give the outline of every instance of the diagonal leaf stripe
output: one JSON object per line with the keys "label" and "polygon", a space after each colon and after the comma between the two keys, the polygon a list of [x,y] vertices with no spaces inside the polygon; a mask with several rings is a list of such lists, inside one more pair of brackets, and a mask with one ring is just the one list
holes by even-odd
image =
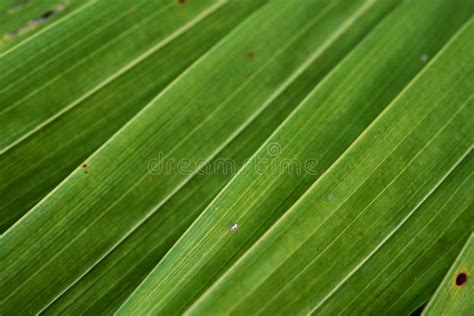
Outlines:
{"label": "diagonal leaf stripe", "polygon": [[12,1],[2,1],[0,4],[0,57],[4,54],[10,53],[20,45],[24,45],[28,41],[45,31],[51,27],[63,22],[72,15],[76,14],[82,10],[94,0],[54,0],[32,1],[10,0]]}
{"label": "diagonal leaf stripe", "polygon": [[474,270],[474,235],[471,228],[471,235],[466,242],[458,257],[450,269],[423,313],[423,315],[468,315],[474,313],[474,304],[472,298],[474,294],[474,289],[472,279],[472,274]]}
{"label": "diagonal leaf stripe", "polygon": [[[472,150],[432,195],[420,207],[394,235],[357,271],[320,307],[319,313],[326,314],[337,313],[350,314],[375,313],[379,310],[385,310],[391,314],[408,314],[427,301],[435,290],[437,285],[459,251],[474,226],[473,200],[469,193],[474,187],[473,175],[474,157]],[[363,233],[359,238],[366,238]]]}
{"label": "diagonal leaf stripe", "polygon": [[0,195],[4,197],[0,202],[1,223],[0,230],[4,231],[51,190],[115,132],[122,126],[173,79],[214,44],[240,21],[265,2],[245,1],[229,2],[204,19],[173,41],[149,56],[98,91],[91,93],[74,107],[24,141],[0,156]]}
{"label": "diagonal leaf stripe", "polygon": [[[139,283],[202,210],[234,173],[229,167],[239,167],[255,151],[268,136],[311,89],[316,82],[368,31],[392,6],[386,4],[378,4],[357,19],[338,36],[329,42],[325,49],[303,73],[246,129],[203,169],[212,173],[199,173],[124,241],[73,286],[47,309],[45,313],[68,313],[78,309],[93,312],[109,312],[117,308],[116,302],[121,302]],[[227,162],[237,163],[229,166]],[[327,22],[334,23],[330,18]]]}
{"label": "diagonal leaf stripe", "polygon": [[[66,43],[73,41],[74,45],[69,45],[64,49],[64,41],[47,47],[31,57],[31,48],[44,38],[37,38],[20,48],[23,51],[1,56],[2,64],[8,66],[7,71],[0,76],[0,105],[0,153],[6,151],[37,131],[43,126],[71,109],[92,93],[96,91],[165,45],[224,4],[226,1],[207,0],[190,2],[183,11],[179,3],[167,1],[139,1],[131,7],[131,0],[118,0],[113,7],[105,1],[98,1],[89,6],[79,14],[72,17],[52,32],[47,33],[48,40],[53,41],[56,35],[66,39]],[[144,29],[148,30],[144,35],[136,36]],[[75,34],[87,34],[76,40]],[[38,99],[42,101],[39,107],[34,106]],[[26,62],[22,58],[25,52],[28,56]],[[63,35],[68,32],[72,33],[67,37]],[[7,75],[14,74],[14,80]],[[111,38],[104,42],[103,38]],[[45,56],[48,61],[44,62]],[[32,82],[41,83],[36,85]]]}
{"label": "diagonal leaf stripe", "polygon": [[462,0],[155,0],[5,0],[0,2],[0,235],[0,314],[90,315],[409,315],[469,315],[474,312],[472,283],[474,214],[474,132],[471,127],[474,107],[474,2]]}
{"label": "diagonal leaf stripe", "polygon": [[[318,173],[324,172],[371,121],[400,91],[422,66],[418,58],[429,51],[431,55],[443,43],[438,32],[430,33],[439,25],[438,21],[456,12],[460,18],[451,21],[465,21],[470,15],[451,3],[440,2],[436,8],[431,1],[421,2],[405,2],[388,17],[333,71],[295,111],[258,152],[247,165],[223,190],[170,251],[138,289],[123,308],[125,312],[158,313],[176,313],[186,308],[209,286],[284,212],[288,209],[317,178],[319,174],[288,172],[283,167],[288,159],[303,162],[316,158],[318,162]],[[270,144],[278,144],[282,147],[277,158],[267,151]],[[438,28],[448,38],[460,25],[451,24],[452,29]],[[251,167],[259,161],[267,162],[263,172]],[[229,234],[228,228],[236,222],[240,227],[237,234]],[[277,174],[271,171],[274,166],[285,172]],[[400,67],[400,56],[405,57],[404,67]],[[255,306],[262,306],[260,299]],[[415,29],[411,21],[417,21]],[[331,199],[338,198],[335,192]],[[387,84],[380,88],[380,82]]]}
{"label": "diagonal leaf stripe", "polygon": [[[442,52],[358,139],[350,148],[260,240],[190,309],[188,313],[249,313],[284,313],[295,310],[305,313],[319,313],[323,305],[369,260],[382,248],[413,215],[442,182],[471,151],[473,131],[468,127],[469,111],[474,101],[470,87],[474,84],[471,74],[474,69],[473,56],[474,49],[465,46],[474,28],[474,20],[471,19]],[[366,231],[364,240],[354,237],[362,230]],[[133,303],[133,296],[128,305],[123,305],[123,311]],[[239,283],[239,288],[233,287],[237,279]],[[297,289],[297,295],[287,295]],[[328,199],[331,193],[338,198]],[[266,304],[254,304],[258,301]]]}
{"label": "diagonal leaf stripe", "polygon": [[[371,7],[371,2],[357,1],[349,6],[343,1],[326,2],[316,1],[275,1],[264,7],[203,56],[93,155],[87,161],[83,168],[79,168],[5,234],[3,238],[5,260],[2,264],[2,292],[10,294],[2,300],[6,310],[18,309],[36,312],[45,307],[137,228],[161,205],[183,186],[199,169],[199,165],[189,174],[181,174],[175,165],[170,173],[157,175],[151,182],[144,180],[150,175],[146,163],[160,152],[179,161],[184,158],[205,163],[214,157],[247,126],[302,73],[333,42],[334,30],[332,23],[321,23],[327,15],[342,9],[349,17],[358,10],[361,14]],[[39,234],[33,239],[22,232],[36,230]],[[215,94],[215,82],[221,83],[219,96]],[[40,254],[48,259],[31,258],[30,253]],[[232,81],[222,75],[233,72]],[[258,26],[261,32],[248,34]],[[317,25],[321,26],[317,33],[311,28]],[[176,107],[176,104],[186,104],[187,108]],[[249,52],[254,52],[253,58],[249,58]]]}

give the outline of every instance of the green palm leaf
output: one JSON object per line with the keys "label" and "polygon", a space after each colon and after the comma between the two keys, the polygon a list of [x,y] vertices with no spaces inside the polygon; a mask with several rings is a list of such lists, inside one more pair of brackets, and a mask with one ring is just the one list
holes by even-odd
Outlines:
{"label": "green palm leaf", "polygon": [[14,47],[45,31],[55,25],[63,22],[68,15],[75,14],[86,7],[92,0],[45,0],[41,1],[21,0],[5,0],[0,3],[0,12],[1,16],[0,25],[0,57]]}
{"label": "green palm leaf", "polygon": [[[159,264],[136,296],[149,298],[144,304],[154,312],[165,313],[184,309],[225,271],[235,260],[240,255],[253,244],[270,225],[297,200],[310,184],[336,160],[343,151],[358,135],[375,117],[391,99],[397,95],[411,77],[409,73],[392,73],[395,77],[389,77],[383,68],[403,56],[413,63],[413,74],[422,67],[417,57],[421,55],[420,51],[414,50],[413,39],[426,34],[426,29],[438,23],[433,14],[425,15],[428,7],[437,12],[448,12],[433,7],[431,1],[426,1],[422,7],[421,2],[407,3],[394,12],[317,88],[267,142],[267,146],[254,155],[252,163],[227,186]],[[274,165],[277,170],[284,169],[286,161],[308,162],[315,157],[318,161],[318,173],[283,172],[279,175],[272,172]],[[237,235],[229,235],[227,228],[237,222],[242,228]],[[433,19],[431,23],[424,20],[417,29],[407,21],[423,19]],[[282,148],[276,157],[271,151],[274,143]],[[264,172],[254,166],[260,161],[266,162]],[[389,82],[388,86],[380,90],[380,82]],[[430,44],[439,39],[437,34],[431,40],[425,39]],[[402,70],[409,70],[408,63]],[[404,24],[408,28],[400,32]],[[339,196],[335,191],[334,200]],[[424,52],[427,47],[419,48]]]}
{"label": "green palm leaf", "polygon": [[[442,53],[391,105],[331,168],[320,180],[316,182],[294,206],[203,296],[189,313],[238,313],[290,313],[293,309],[306,313],[319,313],[338,290],[405,224],[430,195],[471,151],[472,130],[457,127],[467,126],[469,107],[473,105],[472,93],[468,89],[474,82],[468,75],[474,70],[469,64],[473,57],[474,49],[458,49],[464,45],[474,29],[474,21],[470,21]],[[122,310],[131,312],[135,306],[143,306],[142,298],[153,298],[143,293],[153,282],[159,271],[159,264],[157,269],[132,296]],[[356,238],[362,230],[365,238]],[[345,306],[345,302],[338,301],[338,307]],[[239,281],[238,290],[232,285]],[[473,203],[471,199],[462,204]],[[443,73],[439,69],[450,69]],[[429,212],[426,221],[432,216]]]}
{"label": "green palm leaf", "polygon": [[[156,212],[138,229],[128,238],[118,246],[88,274],[51,305],[46,311],[53,313],[69,311],[80,306],[81,309],[95,311],[113,309],[117,306],[101,304],[101,302],[124,298],[125,294],[130,294],[171,246],[233,175],[273,131],[288,115],[314,85],[343,54],[363,36],[370,26],[377,22],[390,7],[384,5],[368,11],[353,23],[347,31],[342,33],[334,43],[328,46],[322,54],[260,115],[234,140],[223,150],[190,181]],[[336,46],[340,55],[333,52]]]}
{"label": "green palm leaf", "polygon": [[[0,152],[6,151],[37,131],[48,123],[74,107],[80,102],[168,43],[226,3],[222,1],[205,0],[193,2],[184,11],[175,3],[167,1],[135,1],[132,6],[130,0],[118,0],[111,6],[105,1],[93,1],[79,13],[62,22],[61,27],[54,28],[17,49],[5,53],[2,57],[2,64],[9,67],[0,74],[1,97],[0,122]],[[40,41],[46,41],[51,44],[41,50],[35,49]],[[38,98],[48,100],[43,106],[33,107]],[[14,80],[8,75],[16,73]],[[48,66],[48,72],[40,71]],[[14,62],[20,58],[22,63]],[[59,37],[63,41],[55,41]]]}
{"label": "green palm leaf", "polygon": [[[311,12],[321,7],[320,1],[284,2],[266,5],[190,68],[100,149],[11,229],[4,235],[4,250],[8,259],[3,269],[6,280],[2,291],[10,295],[5,298],[9,306],[17,306],[16,301],[30,297],[29,303],[22,306],[26,309],[41,309],[48,305],[145,221],[195,174],[200,166],[214,157],[298,78],[358,17],[372,7],[361,1],[349,6],[342,2],[325,3],[319,15],[314,16]],[[146,163],[159,156],[160,151],[177,159],[190,159],[196,167],[188,173],[177,172],[177,166],[172,166],[172,171],[152,178]],[[49,258],[40,264],[34,259],[22,256],[31,251],[41,252]],[[33,228],[47,233],[33,240],[21,232]],[[292,19],[270,19],[264,28],[260,21],[272,16],[276,18],[293,11]],[[51,272],[62,268],[69,272],[51,278]],[[258,27],[263,31],[250,37],[246,31]],[[94,243],[94,252],[90,247],[95,234],[101,234],[101,240]],[[223,59],[233,59],[241,65],[237,69],[233,63],[221,63]],[[334,22],[349,19],[334,31]],[[234,74],[231,81],[221,75],[230,72]],[[188,104],[185,112],[175,104]],[[115,228],[104,233],[104,227],[110,227],[111,222]],[[287,53],[294,50],[303,52],[295,56]],[[336,19],[323,19],[333,13]],[[311,30],[316,24],[319,29],[318,33]],[[70,265],[64,266],[66,256]],[[249,52],[254,52],[256,56],[249,56]],[[361,12],[352,17],[353,12]],[[215,82],[221,82],[216,88]],[[128,139],[129,145],[123,143]]]}
{"label": "green palm leaf", "polygon": [[473,300],[474,292],[471,278],[474,267],[474,236],[472,233],[461,252],[433,297],[427,307],[423,315],[467,315],[474,310]]}
{"label": "green palm leaf", "polygon": [[[50,122],[30,136],[0,156],[0,195],[5,196],[0,202],[0,213],[6,213],[2,218],[0,228],[4,231],[51,190],[83,161],[158,94],[164,87],[248,15],[264,3],[246,0],[227,4],[200,21],[174,40],[148,55],[104,86],[88,96],[81,96],[74,107]],[[37,107],[49,108],[49,98],[38,98],[34,100]],[[21,73],[13,72],[7,80],[18,80]],[[48,77],[52,71],[48,66],[41,73]],[[56,85],[60,87],[69,83],[59,80]],[[18,58],[14,64],[19,66],[24,62]],[[28,47],[31,55],[35,47]],[[112,24],[111,31],[117,27]]]}
{"label": "green palm leaf", "polygon": [[462,0],[153,0],[5,0],[0,3],[0,233],[0,315],[46,314],[147,315],[305,314],[336,315],[473,314],[469,236],[474,232],[472,132],[474,71],[474,2]]}

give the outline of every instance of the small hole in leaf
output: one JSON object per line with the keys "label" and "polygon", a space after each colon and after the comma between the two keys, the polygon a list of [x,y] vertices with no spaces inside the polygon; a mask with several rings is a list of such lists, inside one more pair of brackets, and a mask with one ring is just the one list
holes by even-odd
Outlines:
{"label": "small hole in leaf", "polygon": [[457,286],[462,286],[466,283],[467,279],[468,278],[466,273],[462,272],[457,275],[456,280],[455,282]]}

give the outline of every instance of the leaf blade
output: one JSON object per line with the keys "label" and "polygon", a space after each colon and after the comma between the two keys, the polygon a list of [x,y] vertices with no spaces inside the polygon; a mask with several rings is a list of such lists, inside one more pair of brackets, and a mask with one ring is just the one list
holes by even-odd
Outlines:
{"label": "leaf blade", "polygon": [[0,220],[0,229],[2,233],[58,184],[122,126],[150,101],[187,67],[211,47],[245,17],[265,3],[253,3],[241,0],[238,4],[228,3],[187,31],[175,40],[151,55],[110,83],[78,104],[72,109],[24,141],[0,156],[0,195],[4,197],[0,202],[0,213],[4,214]]}
{"label": "leaf blade", "polygon": [[[0,84],[2,88],[0,96],[2,107],[0,111],[0,153],[4,153],[39,130],[48,123],[64,114],[93,93],[104,86],[154,52],[171,41],[199,21],[226,3],[219,0],[209,0],[197,2],[187,5],[185,10],[180,11],[180,4],[166,1],[155,2],[120,0],[113,6],[101,1],[93,2],[78,14],[66,20],[60,27],[51,29],[40,38],[36,38],[21,47],[12,54],[2,55],[1,60],[8,70],[0,75]],[[53,43],[47,46],[40,43],[46,40]],[[57,37],[62,38],[61,42],[54,42]],[[140,36],[142,29],[149,31]],[[41,100],[40,106],[34,107]],[[64,44],[69,44],[64,50]]]}
{"label": "leaf blade", "polygon": [[[278,310],[281,314],[293,309],[303,313],[319,312],[320,308],[337,290],[356,271],[403,225],[434,190],[472,149],[466,129],[468,106],[473,99],[469,87],[472,51],[460,49],[474,26],[472,19],[438,57],[371,126],[311,189],[267,233],[230,271],[188,312],[200,314],[206,307],[210,312],[242,313],[251,311],[265,313]],[[431,91],[433,100],[437,100],[437,108],[431,109],[431,100],[426,98],[426,91]],[[366,233],[364,242],[354,237],[363,226]],[[326,198],[331,191],[342,197],[331,200]],[[298,287],[297,296],[286,294]],[[255,304],[255,300],[265,299],[265,305]],[[445,69],[448,64],[450,70],[441,74],[438,69]],[[425,171],[415,167],[422,161]],[[239,279],[239,289],[231,287]],[[440,143],[453,146],[440,148]],[[431,110],[427,114],[423,111],[424,107]],[[414,189],[407,185],[412,180]],[[405,124],[416,126],[406,129]],[[456,126],[464,126],[463,130],[458,130]],[[459,86],[451,83],[465,82]],[[343,260],[339,254],[345,254]],[[414,102],[418,107],[411,107]],[[433,161],[427,162],[427,157]]]}
{"label": "leaf blade", "polygon": [[[204,167],[204,177],[200,173],[195,177],[143,225],[138,229],[101,262],[95,266],[91,272],[83,278],[49,307],[44,313],[67,313],[77,309],[98,313],[112,309],[110,302],[115,300],[116,293],[131,292],[138,284],[134,279],[144,278],[157,262],[191,223],[192,221],[235,173],[268,136],[286,117],[313,87],[314,83],[319,81],[365,34],[374,25],[390,10],[391,6],[383,5],[358,19],[353,25],[332,44],[327,47],[322,55],[303,73],[247,128],[209,164]],[[161,224],[160,218],[168,217],[167,213],[176,219]],[[168,231],[173,231],[174,237],[167,239],[162,237]],[[115,284],[111,289],[104,289],[104,284]],[[162,250],[157,252],[158,245],[163,245]],[[188,197],[190,191],[196,192]]]}
{"label": "leaf blade", "polygon": [[72,0],[66,1],[62,0],[48,0],[39,2],[21,1],[3,1],[0,7],[1,22],[0,25],[0,57],[5,54],[8,54],[19,46],[25,43],[54,25],[61,23],[74,14],[76,14],[90,4],[90,0],[82,1]]}
{"label": "leaf blade", "polygon": [[[440,45],[438,33],[426,32],[438,24],[440,17],[434,19],[435,13],[442,14],[455,9],[445,2],[435,9],[429,1],[421,3],[405,3],[383,21],[375,31],[338,66],[326,80],[320,85],[313,92],[272,136],[247,165],[246,169],[237,175],[195,222],[124,305],[123,312],[143,312],[172,313],[185,308],[258,238],[286,209],[290,207],[318,176],[332,164],[344,150],[384,107],[404,86],[421,67],[414,62],[434,41]],[[318,174],[272,173],[272,167],[289,158],[304,162],[316,157],[319,162]],[[413,73],[396,73],[392,71],[402,67],[383,67],[398,62],[401,56],[406,57],[407,67],[411,64]],[[279,156],[274,158],[266,145],[280,144]],[[230,235],[228,229],[235,222],[241,227],[237,233]],[[403,25],[413,25],[410,19],[417,20],[418,30],[412,28],[400,30]],[[264,161],[266,169],[254,169],[258,161]],[[384,88],[380,89],[380,81],[391,83]],[[332,111],[328,110],[331,104],[339,104]],[[422,44],[415,51],[413,42]],[[360,115],[354,120],[354,112]],[[458,29],[453,25],[452,33]],[[363,73],[361,65],[367,67]],[[425,14],[428,8],[432,14]]]}
{"label": "leaf blade", "polygon": [[443,281],[438,288],[435,294],[424,311],[422,315],[438,315],[442,314],[451,315],[468,315],[474,313],[474,306],[472,299],[474,292],[471,278],[474,265],[474,236],[471,232],[471,235],[466,242],[458,257],[450,268]]}
{"label": "leaf blade", "polygon": [[[161,151],[178,159],[211,159],[246,127],[288,86],[309,66],[308,62],[319,56],[312,53],[332,36],[331,24],[326,24],[315,33],[309,28],[319,20],[311,13],[329,7],[327,2],[313,1],[289,2],[281,1],[266,7],[240,26],[192,66],[88,160],[86,168],[78,168],[59,186],[5,234],[3,251],[10,260],[2,263],[2,275],[6,280],[1,289],[12,296],[4,299],[7,309],[29,309],[37,311],[45,307],[108,253],[139,226],[160,206],[185,184],[198,169],[193,169],[191,175],[179,173],[175,166],[170,175],[160,175],[152,184],[143,181],[150,174],[145,163]],[[281,19],[272,24],[261,25],[261,19],[270,24],[269,16],[287,16],[287,11],[292,12],[294,19]],[[48,256],[47,262],[39,262],[34,258],[28,258],[27,253],[42,253]],[[34,240],[23,233],[32,229],[47,233]],[[224,80],[221,94],[216,96],[213,89],[216,80]],[[309,49],[297,57],[285,53],[301,47]],[[226,97],[238,108],[224,107],[221,100]],[[231,81],[220,76],[230,71],[236,72]],[[258,26],[263,32],[248,34],[247,30],[253,30]],[[249,61],[248,52],[254,50],[257,55]],[[174,104],[189,104],[184,111]],[[220,60],[234,60],[238,64],[224,63]],[[287,10],[297,6],[300,10]],[[47,278],[49,286],[43,283]],[[27,296],[27,304],[22,303]]]}

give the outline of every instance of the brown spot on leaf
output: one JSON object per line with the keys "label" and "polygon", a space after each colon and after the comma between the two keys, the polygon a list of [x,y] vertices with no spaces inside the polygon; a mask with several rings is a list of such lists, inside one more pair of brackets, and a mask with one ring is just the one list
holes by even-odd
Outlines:
{"label": "brown spot on leaf", "polygon": [[80,166],[85,169],[86,168],[88,167],[88,164],[86,163],[84,163]]}
{"label": "brown spot on leaf", "polygon": [[250,51],[247,55],[249,59],[254,59],[255,57],[255,52],[254,51]]}
{"label": "brown spot on leaf", "polygon": [[364,231],[360,231],[359,234],[360,237],[363,238],[367,235],[366,234]]}
{"label": "brown spot on leaf", "polygon": [[464,272],[460,272],[456,277],[456,278],[455,282],[456,286],[460,287],[464,285],[467,281],[468,277],[466,273]]}
{"label": "brown spot on leaf", "polygon": [[185,4],[186,2],[186,0],[178,0],[176,1],[180,4]]}

